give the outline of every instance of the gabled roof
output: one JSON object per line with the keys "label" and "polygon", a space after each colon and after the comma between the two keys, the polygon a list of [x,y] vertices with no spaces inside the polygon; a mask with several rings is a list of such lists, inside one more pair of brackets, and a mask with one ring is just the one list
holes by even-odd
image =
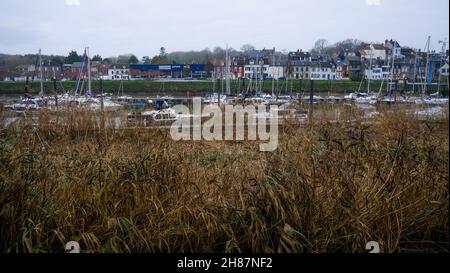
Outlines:
{"label": "gabled roof", "polygon": [[344,61],[339,58],[334,58],[336,59],[333,59],[334,64],[337,66],[341,66],[345,65]]}
{"label": "gabled roof", "polygon": [[358,56],[349,56],[345,59],[348,61],[355,62],[360,62],[361,60],[362,59]]}
{"label": "gabled roof", "polygon": [[311,57],[311,54],[309,52],[299,51],[295,51],[293,52],[289,52],[289,56],[292,58],[297,57],[297,58],[301,58],[302,59]]}
{"label": "gabled roof", "polygon": [[390,39],[392,40],[387,40],[385,41],[385,45],[389,47],[390,48],[394,47],[392,46],[397,47],[401,47],[399,43],[397,42],[399,41],[394,40]]}
{"label": "gabled roof", "polygon": [[81,68],[83,66],[83,62],[76,62],[72,64],[72,67],[75,68]]}
{"label": "gabled roof", "polygon": [[243,55],[249,58],[264,58],[272,55],[275,53],[275,49],[264,49],[262,50],[252,50],[243,52]]}
{"label": "gabled roof", "polygon": [[315,61],[317,62],[312,62],[312,66],[315,67],[320,67],[327,68],[334,67],[334,64],[332,62],[326,61]]}
{"label": "gabled roof", "polygon": [[330,55],[329,54],[325,54],[311,53],[311,60],[316,61],[331,61],[332,59]]}
{"label": "gabled roof", "polygon": [[383,45],[377,44],[373,44],[372,47],[376,50],[385,50],[385,46]]}
{"label": "gabled roof", "polygon": [[312,64],[312,62],[308,61],[302,61],[297,60],[295,61],[291,61],[291,65],[294,66],[299,66],[304,67],[313,65]]}

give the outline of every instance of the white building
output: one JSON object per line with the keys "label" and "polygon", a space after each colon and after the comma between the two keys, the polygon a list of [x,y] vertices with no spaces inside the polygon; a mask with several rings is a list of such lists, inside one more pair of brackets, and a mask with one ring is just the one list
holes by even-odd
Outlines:
{"label": "white building", "polygon": [[285,73],[284,72],[284,67],[282,66],[270,66],[268,69],[268,77],[271,79],[276,79],[284,78]]}
{"label": "white building", "polygon": [[392,40],[386,40],[385,45],[386,48],[388,48],[390,52],[389,53],[391,59],[392,55],[393,54],[395,59],[398,59],[404,57],[401,53],[401,48],[400,44],[396,41],[391,39]]}
{"label": "white building", "polygon": [[442,76],[449,76],[449,64],[445,63],[447,64],[444,65],[439,69],[441,77]]}
{"label": "white building", "polygon": [[310,75],[311,67],[310,62],[303,62],[303,63],[296,65],[293,66],[292,71],[292,75],[291,73],[292,78],[297,79],[310,79]]}
{"label": "white building", "polygon": [[120,68],[113,67],[112,69],[108,69],[108,79],[111,80],[129,80],[130,78],[130,70],[127,68],[126,67]]}
{"label": "white building", "polygon": [[389,79],[390,75],[390,66],[384,66],[380,67],[375,67],[371,69],[366,69],[365,71],[365,75],[366,79],[374,80],[378,80]]}
{"label": "white building", "polygon": [[381,66],[376,68],[368,69],[365,70],[365,75],[366,79],[375,80],[379,80],[383,79],[383,75]]}
{"label": "white building", "polygon": [[312,67],[311,68],[310,79],[315,80],[337,80],[337,75],[336,68],[335,66],[330,64],[331,63],[313,63]]}
{"label": "white building", "polygon": [[376,44],[371,44],[371,45],[362,50],[361,54],[364,58],[369,60],[372,59],[387,60],[386,48],[382,45]]}
{"label": "white building", "polygon": [[244,77],[250,79],[254,79],[258,78],[259,79],[262,77],[267,78],[269,74],[269,70],[270,66],[268,65],[264,65],[250,64],[244,66]]}

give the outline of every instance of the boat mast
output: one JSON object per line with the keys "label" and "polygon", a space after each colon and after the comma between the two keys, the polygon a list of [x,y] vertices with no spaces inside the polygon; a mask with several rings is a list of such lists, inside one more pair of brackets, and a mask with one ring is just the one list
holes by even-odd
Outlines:
{"label": "boat mast", "polygon": [[369,78],[369,75],[367,75],[368,79],[368,83],[367,92],[370,96],[370,88],[371,78],[373,75],[372,65],[373,59],[373,48],[371,48],[370,59],[369,66],[370,76]]}
{"label": "boat mast", "polygon": [[447,38],[446,38],[443,40],[438,42],[443,45],[442,47],[441,54],[442,54],[440,58],[439,66],[439,70],[440,70],[438,74],[438,95],[440,96],[441,78],[441,69],[443,61],[443,59],[445,55],[447,44]]}
{"label": "boat mast", "polygon": [[[272,67],[273,65],[272,70],[272,98],[276,95],[274,94],[275,82],[275,53],[273,54],[272,63]],[[277,74],[278,72],[278,67],[277,69]]]}
{"label": "boat mast", "polygon": [[264,70],[263,72],[264,66],[264,59],[262,59],[263,61],[261,62],[260,69],[260,74],[261,72],[260,76],[259,89],[259,93],[262,94],[262,89],[264,77]]}
{"label": "boat mast", "polygon": [[258,86],[259,70],[258,72],[259,64],[259,54],[257,54],[256,63],[256,67],[255,65],[256,70],[255,75],[255,93],[258,94],[259,94],[258,90]]}
{"label": "boat mast", "polygon": [[392,65],[390,81],[389,88],[389,97],[392,97],[393,88],[395,73],[395,41],[393,41],[392,44]]}
{"label": "boat mast", "polygon": [[86,53],[88,74],[88,86],[87,95],[90,96],[91,94],[91,67],[89,55],[89,47],[86,47]]}
{"label": "boat mast", "polygon": [[226,46],[226,95],[229,96],[231,95],[230,80],[230,65],[229,52],[228,43]]}
{"label": "boat mast", "polygon": [[285,77],[285,90],[284,95],[288,94],[287,93],[288,87],[288,75],[289,67],[286,67],[286,74],[284,75]]}
{"label": "boat mast", "polygon": [[424,97],[426,95],[427,91],[428,78],[429,70],[429,64],[430,50],[431,36],[428,36],[427,42],[426,45],[426,50],[427,54],[426,59],[425,76],[425,80],[424,84],[422,97]]}
{"label": "boat mast", "polygon": [[39,94],[42,98],[44,94],[43,75],[42,60],[41,49],[39,49],[39,62],[40,78],[40,92]]}
{"label": "boat mast", "polygon": [[413,81],[413,88],[412,92],[414,95],[416,82],[417,76],[417,68],[418,54],[416,50],[414,52],[415,56],[414,60],[414,64]]}
{"label": "boat mast", "polygon": [[216,89],[216,82],[215,71],[213,70],[212,74],[213,88],[213,93],[215,93]]}

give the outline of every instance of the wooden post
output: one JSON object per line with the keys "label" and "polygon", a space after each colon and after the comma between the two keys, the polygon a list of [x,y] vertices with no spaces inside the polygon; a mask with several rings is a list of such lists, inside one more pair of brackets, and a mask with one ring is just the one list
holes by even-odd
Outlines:
{"label": "wooden post", "polygon": [[312,80],[310,80],[310,102],[311,106],[313,104],[314,94],[314,81]]}
{"label": "wooden post", "polygon": [[309,101],[310,101],[309,113],[308,117],[309,119],[309,123],[312,124],[313,120],[313,111],[314,93],[314,80],[310,80],[310,97]]}
{"label": "wooden post", "polygon": [[57,82],[56,78],[53,78],[53,88],[55,93],[57,93]]}
{"label": "wooden post", "polygon": [[53,85],[55,100],[55,106],[58,107],[58,103],[57,90],[57,81],[55,76],[53,79]]}
{"label": "wooden post", "polygon": [[406,93],[407,89],[407,81],[408,83],[407,79],[404,79],[403,82],[403,93]]}
{"label": "wooden post", "polygon": [[105,126],[104,108],[104,95],[103,84],[103,80],[100,76],[100,81],[99,86],[100,84],[101,101],[99,102],[101,102],[100,121],[100,128],[102,132],[104,132]]}
{"label": "wooden post", "polygon": [[24,93],[24,97],[27,98],[28,98],[29,94],[29,78],[27,75],[26,80]]}

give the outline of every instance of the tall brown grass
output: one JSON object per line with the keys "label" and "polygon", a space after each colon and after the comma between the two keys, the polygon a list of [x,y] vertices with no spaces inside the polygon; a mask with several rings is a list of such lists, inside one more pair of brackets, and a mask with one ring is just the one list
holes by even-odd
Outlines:
{"label": "tall brown grass", "polygon": [[421,120],[403,111],[384,111],[369,124],[360,117],[350,123],[342,121],[333,122],[323,117],[306,126],[287,124],[280,128],[280,145],[274,153],[260,153],[257,142],[173,142],[167,130],[138,128],[114,129],[111,114],[104,116],[111,126],[99,127],[95,117],[86,112],[78,111],[55,115],[43,113],[35,120],[24,118],[20,126],[0,127],[0,252],[63,252],[67,241],[78,241],[85,252],[293,252],[297,253],[348,252],[366,252],[365,246],[368,241],[378,241],[383,252],[447,252],[449,244],[448,227],[449,200],[448,191],[449,143],[448,116],[436,119]]}

